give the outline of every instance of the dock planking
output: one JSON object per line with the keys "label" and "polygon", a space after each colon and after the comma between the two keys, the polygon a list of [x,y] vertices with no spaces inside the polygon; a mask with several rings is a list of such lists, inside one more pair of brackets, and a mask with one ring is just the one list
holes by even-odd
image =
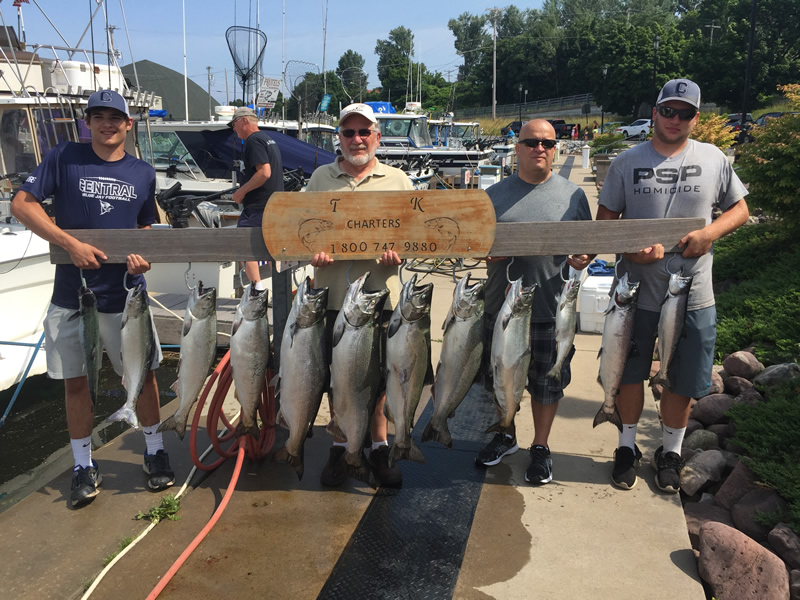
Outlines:
{"label": "dock planking", "polygon": [[[167,309],[152,301],[150,307],[161,344],[170,345],[180,345],[184,313],[189,299],[188,295],[169,293],[152,293],[151,297]],[[229,347],[231,328],[236,308],[239,303],[239,299],[217,298],[217,347]],[[180,318],[176,317],[168,311],[176,313]]]}

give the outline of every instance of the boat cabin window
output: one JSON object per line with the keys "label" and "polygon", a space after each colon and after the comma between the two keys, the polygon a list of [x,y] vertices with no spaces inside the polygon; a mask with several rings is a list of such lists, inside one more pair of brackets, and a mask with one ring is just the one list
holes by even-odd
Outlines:
{"label": "boat cabin window", "polygon": [[328,130],[312,130],[307,132],[304,141],[320,148],[331,152],[335,152],[335,149],[333,132]]}
{"label": "boat cabin window", "polygon": [[154,165],[156,169],[164,169],[174,165],[180,170],[185,170],[201,176],[202,171],[193,158],[188,150],[175,131],[152,131],[152,149],[153,155],[150,154],[150,146],[145,128],[138,128],[138,138],[143,160],[149,162]]}
{"label": "boat cabin window", "polygon": [[25,178],[37,165],[37,161],[33,131],[29,118],[29,114],[25,108],[9,108],[2,111],[0,118],[0,158],[2,162],[2,173],[7,176],[12,175],[22,175],[20,184]]}
{"label": "boat cabin window", "polygon": [[384,137],[408,137],[409,126],[410,124],[410,119],[381,119],[379,120],[381,131],[381,135]]}
{"label": "boat cabin window", "polygon": [[415,147],[427,147],[432,146],[430,135],[427,127],[427,123],[425,119],[415,119],[412,120],[408,136]]}

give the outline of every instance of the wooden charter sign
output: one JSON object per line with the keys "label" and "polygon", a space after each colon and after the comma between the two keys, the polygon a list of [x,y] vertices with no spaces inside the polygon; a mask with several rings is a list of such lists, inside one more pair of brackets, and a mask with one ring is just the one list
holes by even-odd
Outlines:
{"label": "wooden charter sign", "polygon": [[271,196],[264,213],[262,231],[265,244],[271,256],[278,260],[308,260],[321,251],[337,259],[377,259],[386,251],[393,250],[403,257],[449,256],[454,258],[487,256],[494,241],[496,222],[494,207],[484,190],[416,190],[384,192],[350,192],[276,193]]}

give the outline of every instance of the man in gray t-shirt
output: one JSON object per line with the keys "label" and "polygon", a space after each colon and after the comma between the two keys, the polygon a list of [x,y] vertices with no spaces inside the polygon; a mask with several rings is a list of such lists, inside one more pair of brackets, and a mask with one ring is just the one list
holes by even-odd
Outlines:
{"label": "man in gray t-shirt", "polygon": [[[670,389],[663,389],[660,403],[664,444],[655,452],[656,484],[663,491],[674,493],[679,490],[682,461],[680,451],[688,420],[691,399],[705,395],[710,387],[716,329],[716,317],[712,284],[713,242],[746,222],[749,212],[744,197],[747,192],[724,154],[714,146],[688,139],[699,118],[700,88],[688,79],[670,80],[662,89],[653,112],[654,138],[629,150],[612,161],[599,198],[598,220],[693,217],[705,217],[706,227],[689,233],[677,242],[683,253],[666,256],[661,244],[622,256],[617,275],[628,273],[630,280],[640,282],[633,340],[639,353],[628,358],[616,403],[622,423],[611,482],[621,489],[631,489],[636,483],[636,468],[642,455],[635,443],[636,429],[644,404],[644,380],[648,380],[662,303],[666,295],[670,273],[682,272],[683,276],[693,275],[682,336],[670,364],[661,366],[668,375]],[[717,206],[724,212],[712,223],[712,210]]]}
{"label": "man in gray t-shirt", "polygon": [[[531,464],[526,473],[526,481],[543,484],[552,480],[552,464],[548,442],[549,435],[563,391],[570,381],[570,353],[560,369],[560,381],[546,375],[556,365],[555,318],[562,281],[561,269],[564,262],[577,269],[585,269],[591,258],[586,255],[569,256],[520,256],[512,258],[490,257],[487,264],[488,278],[485,293],[485,350],[490,352],[494,320],[504,301],[508,280],[523,279],[524,286],[537,285],[533,298],[531,332],[532,355],[527,378],[527,388],[531,395],[534,426],[534,439],[530,450]],[[494,206],[498,222],[521,222],[591,220],[591,213],[585,193],[577,186],[552,171],[556,140],[553,126],[544,119],[526,122],[521,129],[516,149],[519,172],[486,190]],[[502,457],[518,450],[514,423],[508,429],[499,433],[476,457],[476,464],[490,466],[499,463]]]}

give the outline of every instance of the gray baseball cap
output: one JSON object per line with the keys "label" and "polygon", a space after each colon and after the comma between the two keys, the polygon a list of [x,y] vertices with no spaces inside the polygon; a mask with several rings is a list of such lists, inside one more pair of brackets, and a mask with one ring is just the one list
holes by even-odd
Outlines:
{"label": "gray baseball cap", "polygon": [[700,106],[701,94],[699,86],[690,80],[686,79],[675,79],[667,82],[660,91],[656,104],[658,105],[671,100],[681,101],[691,105],[699,110]]}
{"label": "gray baseball cap", "polygon": [[86,110],[87,115],[92,109],[99,108],[111,108],[123,113],[127,116],[130,117],[128,106],[126,100],[118,93],[112,90],[101,90],[95,92],[89,97]]}
{"label": "gray baseball cap", "polygon": [[254,110],[248,107],[238,107],[234,112],[233,117],[227,125],[232,128],[234,123],[241,118],[246,117],[258,117]]}

